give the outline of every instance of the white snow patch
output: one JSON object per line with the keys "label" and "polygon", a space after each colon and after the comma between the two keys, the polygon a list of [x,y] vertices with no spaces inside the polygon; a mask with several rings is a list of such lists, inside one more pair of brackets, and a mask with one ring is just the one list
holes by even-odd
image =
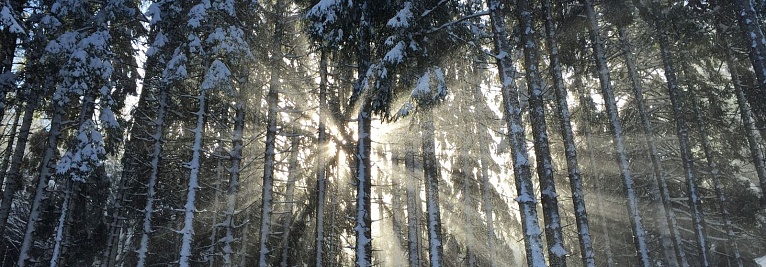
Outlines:
{"label": "white snow patch", "polygon": [[762,267],[766,267],[766,255],[759,257],[754,259],[755,263],[759,265],[758,266]]}
{"label": "white snow patch", "polygon": [[394,64],[402,63],[404,60],[405,50],[404,52],[405,46],[404,42],[400,41],[384,56],[384,61]]}
{"label": "white snow patch", "polygon": [[1,25],[8,28],[11,33],[21,34],[25,33],[23,29],[18,23],[17,21],[11,13],[10,9],[6,6],[4,6],[0,11],[0,25]]}
{"label": "white snow patch", "polygon": [[419,78],[417,83],[411,94],[413,98],[422,98],[427,96],[430,92],[430,71],[427,71]]}
{"label": "white snow patch", "polygon": [[148,7],[146,13],[145,11],[145,16],[146,16],[151,18],[149,24],[150,26],[155,24],[161,21],[161,14],[159,6],[157,3],[153,3]]}
{"label": "white snow patch", "polygon": [[405,3],[403,8],[397,12],[397,14],[387,22],[387,26],[394,28],[408,28],[410,24],[409,21],[413,18],[412,7],[412,2],[409,1]]}
{"label": "white snow patch", "polygon": [[219,86],[225,86],[231,82],[231,72],[225,64],[219,60],[215,60],[209,68],[201,85],[201,90],[207,90],[215,88]]}

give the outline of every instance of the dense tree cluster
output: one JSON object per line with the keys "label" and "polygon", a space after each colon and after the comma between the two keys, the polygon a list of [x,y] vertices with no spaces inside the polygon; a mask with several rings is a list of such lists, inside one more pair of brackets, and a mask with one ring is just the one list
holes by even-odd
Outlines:
{"label": "dense tree cluster", "polygon": [[766,164],[763,150],[766,145],[766,2],[753,0],[724,1],[588,0],[465,0],[360,0],[264,1],[246,0],[150,1],[128,0],[0,0],[0,237],[0,266],[511,266],[754,266],[766,247]]}

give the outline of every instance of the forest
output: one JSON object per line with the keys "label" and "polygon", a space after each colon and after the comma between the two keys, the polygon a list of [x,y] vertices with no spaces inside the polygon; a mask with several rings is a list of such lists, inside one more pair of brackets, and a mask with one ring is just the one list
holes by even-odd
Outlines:
{"label": "forest", "polygon": [[766,35],[766,0],[458,0],[2,0],[0,12],[0,266],[103,267],[126,266],[316,266],[397,267],[610,266],[670,267],[766,266]]}

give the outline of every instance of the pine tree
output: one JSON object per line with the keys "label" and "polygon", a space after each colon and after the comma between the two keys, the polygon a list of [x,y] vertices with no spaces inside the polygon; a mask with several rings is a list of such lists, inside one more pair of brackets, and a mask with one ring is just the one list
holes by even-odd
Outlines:
{"label": "pine tree", "polygon": [[543,2],[546,45],[550,55],[550,65],[549,69],[554,81],[554,90],[557,102],[556,103],[557,114],[561,123],[561,132],[565,148],[565,153],[567,164],[567,169],[573,201],[578,232],[578,237],[583,265],[591,267],[595,267],[595,258],[587,213],[582,179],[577,157],[577,150],[571,123],[571,116],[567,99],[567,93],[562,75],[561,64],[559,57],[559,50],[556,38],[556,31],[553,19],[552,9],[550,0],[544,0]]}
{"label": "pine tree", "polygon": [[651,261],[646,241],[646,235],[639,210],[637,197],[634,186],[634,182],[629,165],[629,161],[624,143],[623,131],[619,116],[604,49],[600,34],[600,27],[598,23],[592,0],[582,0],[589,25],[589,32],[591,43],[593,47],[593,56],[595,61],[602,94],[605,102],[607,115],[609,119],[609,124],[612,135],[623,185],[627,199],[631,225],[634,237],[634,243],[640,266],[645,267],[651,266]]}
{"label": "pine tree", "polygon": [[637,71],[637,67],[633,57],[630,40],[628,38],[627,25],[618,25],[618,32],[622,53],[626,63],[635,101],[639,114],[644,135],[644,141],[647,147],[652,166],[653,176],[655,182],[650,182],[649,189],[656,206],[655,214],[658,227],[660,230],[661,242],[666,260],[671,266],[689,266],[683,248],[681,236],[678,230],[675,213],[672,208],[670,201],[670,196],[667,187],[668,187],[654,139],[654,135],[650,119],[644,103],[643,88]]}
{"label": "pine tree", "polygon": [[689,142],[688,129],[684,116],[682,97],[676,77],[674,64],[672,58],[667,38],[666,28],[664,15],[657,15],[655,19],[658,41],[667,83],[668,91],[673,110],[673,116],[676,122],[676,129],[679,142],[679,147],[686,179],[689,202],[691,209],[697,246],[699,261],[700,266],[710,266],[708,248],[704,230],[704,224],[703,211],[701,205],[701,198],[697,183],[697,178],[695,174],[693,159]]}
{"label": "pine tree", "polygon": [[500,79],[502,85],[503,105],[503,112],[506,117],[510,142],[513,152],[514,174],[518,196],[516,200],[519,204],[523,230],[527,262],[528,266],[546,266],[543,254],[541,235],[536,208],[536,201],[532,185],[529,159],[527,153],[526,139],[521,114],[518,89],[514,80],[516,71],[512,63],[511,53],[505,21],[505,13],[499,0],[488,0],[487,4],[489,8],[494,44],[494,51]]}
{"label": "pine tree", "polygon": [[[757,5],[751,0],[736,0],[733,5],[734,13],[737,14],[738,22],[739,27],[743,35],[742,36],[748,47],[749,57],[757,80],[757,84],[751,93],[746,93],[746,96],[755,114],[762,114],[766,113],[766,103],[764,96],[766,96],[766,37],[763,32],[760,17],[755,8]],[[762,136],[766,136],[766,117],[757,115],[755,118]]]}
{"label": "pine tree", "polygon": [[539,70],[537,43],[536,39],[533,35],[535,31],[532,12],[529,1],[518,1],[516,8],[517,17],[520,23],[521,31],[520,37],[524,52],[524,65],[529,97],[529,111],[534,143],[535,158],[537,162],[537,173],[540,181],[541,199],[543,209],[549,266],[566,267],[566,248],[564,244],[561,221],[558,209],[558,195],[555,188],[555,183],[553,175],[553,165],[548,140],[547,125],[545,119],[545,108],[543,98],[543,90]]}

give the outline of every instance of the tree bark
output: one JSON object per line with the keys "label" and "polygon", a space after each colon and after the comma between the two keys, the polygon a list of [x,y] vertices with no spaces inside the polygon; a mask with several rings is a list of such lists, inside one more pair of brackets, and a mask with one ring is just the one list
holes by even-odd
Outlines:
{"label": "tree bark", "polygon": [[296,128],[294,128],[291,136],[290,155],[288,171],[288,177],[285,195],[285,204],[286,208],[283,212],[287,218],[284,220],[283,225],[281,245],[282,249],[280,267],[288,267],[291,263],[290,252],[292,248],[290,247],[291,229],[293,221],[293,203],[294,199],[295,183],[298,170],[298,157],[300,141],[300,137]]}
{"label": "tree bark", "polygon": [[[48,181],[54,173],[52,166],[56,157],[58,142],[62,121],[63,108],[59,105],[55,105],[53,116],[51,120],[51,124],[42,160],[39,168],[38,183],[35,192],[35,196],[30,211],[25,229],[24,236],[19,251],[19,258],[17,262],[17,267],[25,267],[30,257],[29,253],[33,245],[33,235],[37,228],[37,223],[40,218],[42,202],[44,198],[45,190]],[[23,135],[24,127],[22,122],[22,127],[20,135]]]}
{"label": "tree bark", "polygon": [[661,242],[666,261],[672,266],[676,266],[689,267],[688,262],[683,248],[683,244],[681,236],[679,232],[674,211],[673,211],[666,180],[661,164],[657,147],[654,141],[654,134],[652,128],[650,119],[644,103],[643,91],[643,87],[638,76],[637,67],[633,58],[633,54],[626,27],[622,26],[618,30],[622,53],[625,59],[632,86],[634,97],[640,118],[644,136],[644,142],[649,149],[648,153],[652,166],[652,175],[654,179],[649,183],[650,192],[655,205],[655,213],[658,229],[659,227]]}
{"label": "tree bark", "polygon": [[567,170],[575,213],[575,218],[577,226],[581,257],[584,266],[591,267],[595,267],[595,256],[590,231],[580,168],[578,163],[577,154],[577,150],[571,123],[571,116],[567,99],[567,93],[562,75],[555,27],[553,17],[552,9],[550,0],[544,0],[543,5],[544,13],[546,43],[550,56],[550,73],[554,81],[554,90],[556,98],[556,106],[561,124],[561,132],[565,148],[565,154],[567,165]]}
{"label": "tree bark", "polygon": [[275,164],[275,144],[277,132],[278,109],[279,99],[280,74],[282,70],[282,63],[283,56],[281,48],[285,30],[284,17],[285,4],[282,0],[276,2],[273,20],[275,25],[272,43],[270,49],[272,54],[270,58],[270,67],[271,69],[267,99],[268,110],[267,115],[267,126],[265,146],[264,167],[262,190],[261,224],[260,229],[258,266],[265,267],[269,265],[268,258],[269,250],[267,246],[268,239],[271,234],[271,217],[273,210],[273,193]]}
{"label": "tree bark", "polygon": [[[232,138],[232,149],[229,154],[230,161],[229,176],[229,186],[226,193],[227,203],[224,220],[222,224],[225,230],[225,235],[223,241],[223,256],[224,266],[228,267],[234,265],[232,258],[234,251],[232,244],[235,242],[234,231],[236,226],[234,217],[237,205],[237,195],[239,191],[242,160],[243,142],[243,135],[245,126],[246,100],[241,99],[237,99],[233,106],[235,111],[234,124],[234,130]],[[247,75],[243,75],[238,78],[239,87],[239,94],[235,95],[241,98],[245,96],[242,91],[247,90],[249,83]]]}
{"label": "tree bark", "polygon": [[[738,24],[748,45],[749,57],[755,73],[757,84],[753,92],[749,94],[745,94],[756,115],[761,114],[766,114],[766,38],[763,32],[760,18],[756,11],[752,0],[736,0],[734,4],[735,8],[734,13],[738,15]],[[766,136],[766,115],[762,116],[755,116],[755,121],[762,136]]]}
{"label": "tree bark", "polygon": [[607,199],[607,194],[603,185],[603,175],[597,166],[595,154],[597,153],[592,130],[591,125],[598,123],[593,115],[596,111],[595,106],[589,92],[585,92],[582,82],[582,73],[575,69],[575,76],[573,86],[579,97],[579,106],[581,107],[582,133],[585,139],[586,151],[588,156],[589,164],[589,168],[593,177],[593,187],[599,199],[595,204],[597,208],[597,212],[600,216],[602,231],[604,245],[603,245],[606,256],[606,266],[610,267],[615,266],[611,243],[611,239],[603,202]]}
{"label": "tree bark", "polygon": [[144,209],[141,237],[139,245],[137,267],[143,267],[146,263],[146,257],[149,251],[149,236],[153,231],[151,222],[154,210],[154,204],[159,173],[159,169],[161,157],[167,106],[169,88],[159,88],[157,116],[154,122],[155,129],[154,133],[151,137],[154,141],[152,145],[152,153],[150,157],[150,162],[151,168],[148,180],[146,185],[147,189],[146,203]]}
{"label": "tree bark", "polygon": [[521,41],[524,53],[524,64],[529,97],[529,114],[531,122],[538,179],[539,179],[544,218],[545,229],[549,266],[556,267],[566,267],[566,251],[558,206],[558,196],[555,186],[552,161],[548,138],[547,125],[545,119],[545,108],[539,70],[539,63],[536,39],[534,35],[535,31],[532,12],[529,1],[517,1],[516,12],[521,28]]}
{"label": "tree bark", "polygon": [[440,267],[444,265],[443,258],[443,242],[441,229],[442,229],[440,213],[439,190],[440,167],[435,154],[434,127],[433,116],[432,109],[422,111],[420,118],[421,129],[424,178],[426,185],[426,202],[427,224],[429,243],[429,261],[431,267]]}
{"label": "tree bark", "polygon": [[408,239],[408,261],[410,267],[421,267],[420,248],[420,239],[421,235],[420,230],[420,206],[421,204],[419,183],[416,178],[415,173],[415,157],[414,144],[410,141],[406,142],[405,155],[405,167],[407,171],[406,179],[407,211]]}
{"label": "tree bark", "polygon": [[518,89],[514,80],[516,73],[511,56],[511,49],[505,23],[505,13],[499,0],[487,0],[492,27],[495,55],[502,87],[503,111],[507,121],[508,132],[513,155],[515,183],[518,196],[516,200],[519,205],[522,223],[527,262],[528,266],[541,267],[546,265],[543,253],[541,234],[536,207],[536,200],[531,179],[531,173],[523,124]]}
{"label": "tree bark", "polygon": [[[758,134],[755,120],[754,119],[752,105],[749,104],[743,86],[738,66],[735,64],[736,60],[732,52],[731,45],[727,38],[727,29],[724,28],[723,21],[723,15],[716,13],[716,28],[718,40],[725,54],[727,68],[731,76],[732,85],[735,90],[741,118],[743,122],[751,156],[762,191],[766,189],[766,165],[763,152],[757,138]],[[756,32],[759,30],[744,22],[741,16],[739,25]],[[752,39],[751,42],[750,52],[751,58],[758,55],[756,49],[752,47]],[[761,207],[766,207],[766,196],[762,196],[760,200]],[[766,129],[762,129],[761,133],[761,137],[765,137]],[[749,16],[754,14],[747,10],[744,15]],[[759,62],[751,60],[754,65]],[[743,4],[740,0],[738,4]],[[756,48],[759,47],[755,42]],[[743,6],[747,9],[749,7]]]}
{"label": "tree bark", "polygon": [[704,216],[701,204],[701,198],[699,194],[691,149],[689,142],[688,131],[684,115],[681,91],[678,87],[678,83],[667,38],[666,27],[663,15],[659,15],[658,19],[655,21],[656,25],[657,35],[670,99],[672,105],[674,118],[676,122],[676,131],[679,141],[680,154],[686,179],[689,202],[696,240],[699,262],[700,266],[706,267],[711,266],[704,229]]}
{"label": "tree bark", "polygon": [[[698,129],[708,169],[713,178],[714,190],[720,208],[721,218],[724,223],[729,248],[731,252],[733,252],[737,266],[742,267],[743,263],[740,251],[737,244],[736,237],[732,224],[728,210],[728,201],[721,184],[721,174],[716,161],[714,157],[713,150],[708,139],[707,123],[700,110],[698,102],[696,99],[692,99],[693,103],[693,112],[698,125]],[[684,71],[689,75],[688,74],[688,70]]]}
{"label": "tree bark", "polygon": [[190,263],[194,233],[193,224],[196,211],[195,203],[196,197],[196,192],[199,188],[199,177],[202,147],[202,142],[205,125],[206,95],[206,90],[202,89],[198,98],[199,109],[196,113],[196,127],[194,130],[194,141],[192,147],[192,159],[186,164],[190,171],[186,200],[184,208],[184,222],[183,227],[180,231],[182,236],[181,245],[179,253],[179,267],[188,267]]}
{"label": "tree bark", "polygon": [[366,96],[367,74],[371,64],[371,48],[370,41],[371,35],[370,22],[371,16],[368,1],[362,1],[357,4],[355,11],[358,18],[357,40],[357,78],[351,100],[351,104],[359,104],[361,108],[357,115],[357,129],[358,139],[356,143],[356,171],[355,175],[356,201],[355,234],[356,238],[355,251],[355,267],[372,267],[371,204],[371,163],[370,159],[371,147],[371,127],[372,105],[371,99]]}
{"label": "tree bark", "polygon": [[[14,149],[12,158],[10,163],[10,167],[4,179],[4,187],[2,199],[0,206],[0,233],[5,233],[6,226],[11,209],[11,205],[14,200],[16,192],[23,181],[21,173],[22,162],[24,157],[24,153],[26,149],[31,126],[34,118],[34,112],[38,105],[39,97],[37,92],[29,91],[29,98],[24,111],[24,115],[18,135],[18,140]],[[52,125],[55,123],[52,121]]]}
{"label": "tree bark", "polygon": [[[316,169],[317,183],[316,195],[317,201],[316,211],[315,252],[315,260],[314,258],[315,267],[323,267],[324,242],[325,226],[324,226],[326,194],[327,186],[326,171],[326,161],[324,153],[318,153],[317,158],[317,171]],[[320,61],[319,70],[320,74],[319,95],[319,109],[318,142],[319,152],[327,145],[325,116],[327,116],[327,99],[328,69],[327,48],[322,47],[320,54]]]}
{"label": "tree bark", "polygon": [[639,263],[641,267],[651,267],[651,261],[646,242],[646,235],[639,210],[638,199],[636,195],[632,174],[630,169],[628,155],[624,144],[621,121],[620,123],[614,92],[611,83],[610,72],[608,68],[607,63],[604,46],[600,34],[600,28],[597,21],[596,13],[593,6],[593,0],[582,0],[587,18],[589,22],[589,31],[591,42],[593,46],[593,54],[596,65],[601,90],[610,124],[609,124],[612,135],[624,189],[627,198],[628,208],[628,213],[630,216],[631,227],[634,235],[634,243]]}

